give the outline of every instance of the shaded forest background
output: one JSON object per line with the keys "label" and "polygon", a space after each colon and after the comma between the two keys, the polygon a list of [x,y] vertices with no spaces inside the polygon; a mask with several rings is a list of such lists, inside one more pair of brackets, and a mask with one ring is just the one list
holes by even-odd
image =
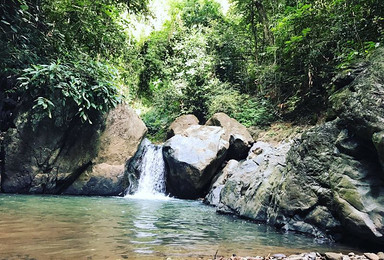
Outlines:
{"label": "shaded forest background", "polygon": [[[374,50],[384,44],[384,0],[231,0],[229,10],[223,10],[221,4],[213,0],[158,0],[159,4],[167,5],[164,22],[155,28],[150,22],[157,19],[153,1],[120,0],[0,0],[0,103],[3,108],[9,100],[34,110],[35,118],[52,117],[59,126],[79,119],[90,124],[98,116],[125,100],[139,111],[149,130],[151,137],[156,140],[162,140],[167,127],[178,115],[193,113],[203,122],[216,112],[225,112],[247,126],[263,126],[280,119],[314,123],[326,116],[328,97],[342,85],[336,75],[344,74],[343,81],[348,81],[348,75],[356,62],[364,62]],[[152,26],[150,33],[137,34],[139,23]]]}

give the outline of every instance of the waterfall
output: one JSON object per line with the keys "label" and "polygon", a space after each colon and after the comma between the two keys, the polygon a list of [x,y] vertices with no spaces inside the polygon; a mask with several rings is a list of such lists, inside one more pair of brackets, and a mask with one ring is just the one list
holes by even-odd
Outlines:
{"label": "waterfall", "polygon": [[158,146],[150,143],[145,146],[141,163],[139,167],[139,178],[138,182],[137,191],[132,195],[127,195],[128,197],[148,199],[160,199],[169,198],[165,196],[166,187],[165,186],[165,165],[163,157],[163,146]]}

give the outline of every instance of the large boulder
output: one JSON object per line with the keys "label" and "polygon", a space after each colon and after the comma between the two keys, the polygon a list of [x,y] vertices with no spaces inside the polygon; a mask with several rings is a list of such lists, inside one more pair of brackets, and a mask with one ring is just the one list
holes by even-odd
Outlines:
{"label": "large boulder", "polygon": [[224,113],[215,113],[206,123],[207,126],[219,126],[224,128],[225,132],[224,139],[229,142],[230,146],[229,147],[227,155],[227,160],[233,159],[240,160],[244,159],[247,155],[249,150],[254,142],[254,140],[250,134],[245,126],[241,124],[236,120],[230,117]]}
{"label": "large boulder", "polygon": [[292,230],[330,238],[338,239],[345,234],[359,235],[362,239],[383,243],[384,228],[383,224],[384,214],[384,178],[373,147],[367,146],[365,142],[346,129],[345,122],[337,120],[312,129],[305,133],[300,140],[292,147],[287,158],[287,167],[281,176],[280,183],[273,192],[274,210],[269,216],[269,222],[288,230]]}
{"label": "large boulder", "polygon": [[218,207],[218,211],[224,213],[231,213],[256,220],[266,222],[268,219],[272,197],[272,190],[277,184],[277,180],[281,174],[285,167],[285,163],[286,155],[291,145],[291,142],[284,142],[277,146],[273,146],[267,143],[257,141],[252,147],[246,160],[241,161],[234,165],[234,167],[230,167],[227,179],[222,188],[220,195]]}
{"label": "large boulder", "polygon": [[383,169],[384,155],[384,108],[383,104],[384,88],[384,49],[379,49],[370,62],[353,81],[347,80],[344,86],[338,85],[339,89],[330,99],[335,114],[339,118],[313,128],[302,134],[301,138],[295,141],[286,156],[273,159],[277,154],[284,155],[285,152],[268,152],[261,158],[266,148],[254,149],[256,156],[238,163],[221,189],[218,210],[233,213],[259,221],[264,221],[279,228],[313,235],[319,238],[335,240],[353,236],[371,243],[384,244],[384,173]]}
{"label": "large boulder", "polygon": [[125,165],[128,160],[135,155],[138,148],[146,133],[147,129],[145,125],[135,112],[134,110],[125,105],[121,105],[109,113],[106,119],[105,128],[98,139],[96,150],[97,155],[92,161],[92,165],[83,173],[79,177],[76,181],[63,192],[65,194],[80,195],[114,195],[121,194],[125,187],[124,179]]}
{"label": "large boulder", "polygon": [[212,179],[224,161],[228,146],[228,142],[223,139],[225,132],[222,127],[208,126],[192,125],[181,134],[176,135],[167,141],[164,145],[164,157],[169,171],[167,179],[167,188],[171,195],[181,198],[195,199],[205,195]]}
{"label": "large boulder", "polygon": [[90,125],[75,120],[70,123],[58,126],[56,121],[48,118],[39,119],[27,110],[20,112],[15,122],[16,128],[8,130],[5,137],[5,171],[1,185],[3,192],[14,193],[32,193],[98,195],[116,195],[123,191],[122,178],[125,161],[134,154],[145,132],[146,128],[139,118],[134,114],[133,110],[122,105],[109,113],[107,117],[100,117]]}
{"label": "large boulder", "polygon": [[28,111],[24,111],[19,114],[15,122],[16,128],[9,129],[6,133],[4,142],[5,146],[5,170],[1,184],[3,192],[12,193],[44,193],[55,194],[60,193],[65,189],[86,169],[91,165],[91,161],[96,155],[95,145],[98,137],[98,132],[101,126],[100,122],[96,122],[91,126],[83,125],[75,121],[72,123],[61,126],[56,126],[55,121],[47,118],[41,119],[36,119],[33,114]]}
{"label": "large boulder", "polygon": [[172,122],[168,129],[167,134],[167,139],[168,139],[174,136],[174,135],[181,134],[188,128],[192,125],[199,125],[199,121],[197,117],[191,114],[187,114],[189,115],[183,115],[175,119],[176,120]]}

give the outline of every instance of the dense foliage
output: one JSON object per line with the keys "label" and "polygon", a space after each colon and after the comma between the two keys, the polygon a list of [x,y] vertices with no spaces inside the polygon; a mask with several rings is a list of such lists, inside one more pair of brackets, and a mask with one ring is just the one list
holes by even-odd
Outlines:
{"label": "dense foliage", "polygon": [[57,118],[63,106],[76,111],[76,116],[90,123],[95,114],[106,111],[116,105],[124,94],[126,100],[140,110],[152,136],[161,140],[167,127],[178,115],[194,113],[203,124],[215,112],[225,112],[247,126],[264,125],[278,118],[308,119],[314,122],[325,109],[329,95],[338,89],[331,83],[334,76],[358,60],[368,57],[373,50],[384,43],[384,1],[377,0],[230,0],[231,8],[225,14],[216,0],[162,0],[161,4],[170,6],[161,16],[168,15],[161,26],[139,37],[133,37],[133,31],[137,29],[131,22],[151,23],[156,17],[147,6],[159,1],[113,0],[0,0],[0,45],[1,91],[30,103],[38,113]]}
{"label": "dense foliage", "polygon": [[252,87],[266,93],[287,112],[292,111],[303,114],[313,113],[324,108],[329,92],[333,91],[330,87],[331,78],[342,69],[346,69],[359,58],[363,58],[370,54],[372,50],[384,43],[384,2],[379,0],[279,0],[275,1],[251,0],[234,0],[236,10],[243,15],[245,24],[252,39],[255,56],[255,83]]}
{"label": "dense foliage", "polygon": [[216,112],[224,112],[248,126],[269,123],[275,116],[274,111],[268,100],[261,96],[255,97],[250,96],[249,86],[252,80],[249,69],[253,61],[249,56],[252,49],[250,40],[245,30],[242,29],[238,19],[226,17],[221,11],[219,4],[214,1],[206,0],[202,1],[191,0],[173,2],[171,17],[160,31],[153,32],[144,43],[142,47],[143,62],[138,93],[141,97],[147,99],[154,106],[143,116],[144,120],[149,127],[149,133],[157,136],[164,134],[158,129],[163,129],[179,115],[191,113],[197,116],[202,124]]}
{"label": "dense foliage", "polygon": [[[145,9],[147,1],[119,1],[101,0],[97,1],[83,0],[66,1],[62,0],[1,0],[0,4],[1,12],[0,28],[2,37],[0,39],[1,92],[6,95],[25,103],[30,103],[39,115],[52,117],[52,112],[60,113],[64,113],[68,110],[76,109],[75,117],[80,118],[84,121],[91,122],[91,117],[100,112],[105,112],[119,103],[121,99],[121,94],[118,88],[119,79],[117,71],[114,67],[119,66],[119,59],[128,54],[127,45],[129,39],[124,30],[124,22],[120,15],[124,11],[138,12]],[[57,120],[59,124],[63,124],[64,120]],[[62,115],[57,118],[66,118]]]}

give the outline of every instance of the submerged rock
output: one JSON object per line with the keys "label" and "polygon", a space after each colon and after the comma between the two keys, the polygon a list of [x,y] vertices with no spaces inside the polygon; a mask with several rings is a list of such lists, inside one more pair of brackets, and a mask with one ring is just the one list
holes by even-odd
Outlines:
{"label": "submerged rock", "polygon": [[192,125],[180,134],[174,136],[165,143],[163,151],[166,162],[169,172],[167,178],[167,188],[171,195],[181,198],[195,199],[205,195],[212,179],[223,162],[228,148],[228,142],[223,139],[225,132],[221,127],[209,126]]}
{"label": "submerged rock", "polygon": [[250,134],[245,126],[241,124],[236,120],[230,117],[224,113],[216,113],[207,121],[206,125],[211,126],[219,126],[224,128],[225,132],[224,139],[229,142],[229,148],[227,154],[227,160],[233,159],[240,160],[244,159],[247,155],[249,150],[254,142],[254,140]]}

